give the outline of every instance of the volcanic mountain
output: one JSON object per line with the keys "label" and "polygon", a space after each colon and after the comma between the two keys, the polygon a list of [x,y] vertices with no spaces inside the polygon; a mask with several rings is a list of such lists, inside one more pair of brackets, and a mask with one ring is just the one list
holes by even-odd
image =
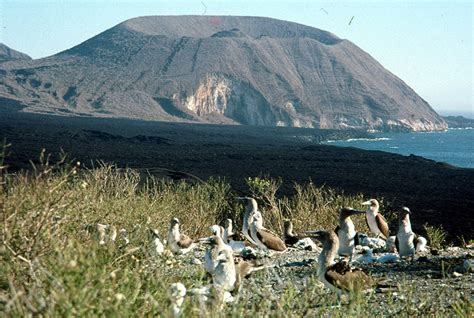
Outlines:
{"label": "volcanic mountain", "polygon": [[446,123],[428,104],[401,80],[387,70],[368,54],[349,41],[322,30],[295,23],[268,18],[227,16],[151,16],[130,19],[70,49],[49,57],[37,60],[19,60],[0,63],[0,103],[21,103],[22,111],[70,115],[130,118],[152,120],[326,128],[353,128],[413,131],[446,129]]}

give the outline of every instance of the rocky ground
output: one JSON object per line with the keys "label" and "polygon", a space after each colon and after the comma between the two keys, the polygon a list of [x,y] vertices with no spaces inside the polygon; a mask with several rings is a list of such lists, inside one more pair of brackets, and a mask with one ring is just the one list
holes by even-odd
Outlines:
{"label": "rocky ground", "polygon": [[[359,306],[370,315],[379,314],[386,316],[394,316],[400,314],[428,315],[432,316],[463,315],[471,310],[474,303],[474,245],[468,248],[450,247],[440,251],[416,256],[414,260],[399,260],[393,263],[354,263],[355,266],[363,268],[373,277],[386,280],[391,284],[398,286],[398,290],[394,292],[368,294]],[[270,267],[255,273],[245,280],[239,293],[235,293],[236,300],[255,310],[255,303],[267,301],[277,304],[287,302],[289,293],[294,298],[293,302],[298,303],[298,298],[305,298],[305,304],[295,305],[298,314],[303,307],[305,314],[327,314],[334,310],[335,315],[345,315],[353,304],[354,300],[343,299],[340,304],[335,296],[318,281],[315,275],[318,265],[318,252],[291,249],[284,253],[273,255],[260,261]],[[196,259],[203,259],[203,249],[177,259],[185,272],[202,270]],[[385,253],[374,253],[375,258]],[[203,280],[201,285],[206,285],[209,281]],[[354,260],[362,255],[356,254]],[[470,304],[470,308],[466,308],[466,304]],[[186,287],[201,287],[195,285]]]}

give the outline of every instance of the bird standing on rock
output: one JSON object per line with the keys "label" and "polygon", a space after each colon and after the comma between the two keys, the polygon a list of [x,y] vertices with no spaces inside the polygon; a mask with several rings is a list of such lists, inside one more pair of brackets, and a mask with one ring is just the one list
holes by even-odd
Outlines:
{"label": "bird standing on rock", "polygon": [[411,212],[409,208],[404,207],[399,210],[399,228],[398,232],[396,236],[395,245],[400,257],[413,257],[416,252],[423,250],[426,246],[426,239],[413,233],[410,220],[410,216]]}
{"label": "bird standing on rock", "polygon": [[296,244],[300,239],[301,238],[297,235],[293,233],[293,225],[291,221],[291,220],[286,219],[288,220],[284,220],[284,228],[283,239],[286,245],[288,246],[292,246]]}
{"label": "bird standing on rock", "polygon": [[168,245],[171,251],[175,254],[185,254],[192,250],[196,245],[192,239],[186,235],[181,233],[179,228],[180,222],[177,218],[173,218],[170,223],[170,227],[168,235]]}
{"label": "bird standing on rock", "polygon": [[248,241],[255,245],[257,245],[257,243],[252,237],[250,233],[250,229],[253,221],[253,217],[256,212],[258,212],[258,207],[257,203],[255,199],[250,197],[237,197],[237,201],[238,200],[242,201],[245,207],[245,210],[243,218],[242,231],[243,234]]}
{"label": "bird standing on rock", "polygon": [[389,236],[389,228],[386,220],[379,212],[379,202],[375,199],[371,199],[361,204],[369,206],[366,213],[366,218],[367,224],[372,233],[383,238],[385,241]]}
{"label": "bird standing on rock", "polygon": [[365,213],[365,211],[356,210],[351,208],[340,208],[339,224],[335,230],[339,240],[338,254],[342,256],[348,256],[351,263],[354,252],[355,244],[355,239],[356,233],[354,224],[350,216],[361,213]]}
{"label": "bird standing on rock", "polygon": [[360,269],[352,268],[349,264],[344,262],[334,263],[335,258],[339,247],[339,241],[337,235],[332,231],[308,231],[307,234],[311,237],[320,241],[323,245],[323,249],[319,257],[319,267],[317,272],[318,278],[326,287],[334,292],[340,297],[344,294],[348,294],[355,291],[369,291],[376,287],[393,287],[391,286],[383,285],[377,282]]}
{"label": "bird standing on rock", "polygon": [[164,250],[164,246],[161,240],[159,235],[158,230],[149,228],[149,237],[151,242],[151,246],[150,251],[153,256],[158,256],[162,254]]}
{"label": "bird standing on rock", "polygon": [[253,240],[257,243],[256,245],[263,250],[268,250],[281,252],[286,250],[287,248],[285,244],[281,238],[274,233],[267,229],[263,227],[263,218],[260,212],[256,211],[253,215],[253,222],[251,228],[251,235]]}

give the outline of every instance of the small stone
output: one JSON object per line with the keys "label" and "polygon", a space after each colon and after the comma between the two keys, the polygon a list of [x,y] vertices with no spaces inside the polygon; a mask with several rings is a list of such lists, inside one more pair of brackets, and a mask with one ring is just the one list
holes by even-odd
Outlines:
{"label": "small stone", "polygon": [[202,261],[196,258],[193,258],[192,260],[192,264],[197,265],[202,265]]}
{"label": "small stone", "polygon": [[458,278],[456,277],[461,277],[462,275],[462,274],[455,271],[456,272],[453,272],[452,276]]}
{"label": "small stone", "polygon": [[461,250],[460,247],[448,247],[447,250],[449,252],[457,252]]}
{"label": "small stone", "polygon": [[466,259],[463,263],[463,268],[466,273],[473,273],[474,271],[474,259]]}

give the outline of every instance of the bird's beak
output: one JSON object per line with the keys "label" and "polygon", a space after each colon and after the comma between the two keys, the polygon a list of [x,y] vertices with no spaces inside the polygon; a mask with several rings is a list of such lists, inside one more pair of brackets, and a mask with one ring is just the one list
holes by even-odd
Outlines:
{"label": "bird's beak", "polygon": [[366,212],[365,210],[361,210],[353,209],[352,212],[353,215],[358,214],[365,214]]}
{"label": "bird's beak", "polygon": [[369,205],[370,207],[371,203],[370,200],[368,201],[366,201],[361,204],[363,205]]}

